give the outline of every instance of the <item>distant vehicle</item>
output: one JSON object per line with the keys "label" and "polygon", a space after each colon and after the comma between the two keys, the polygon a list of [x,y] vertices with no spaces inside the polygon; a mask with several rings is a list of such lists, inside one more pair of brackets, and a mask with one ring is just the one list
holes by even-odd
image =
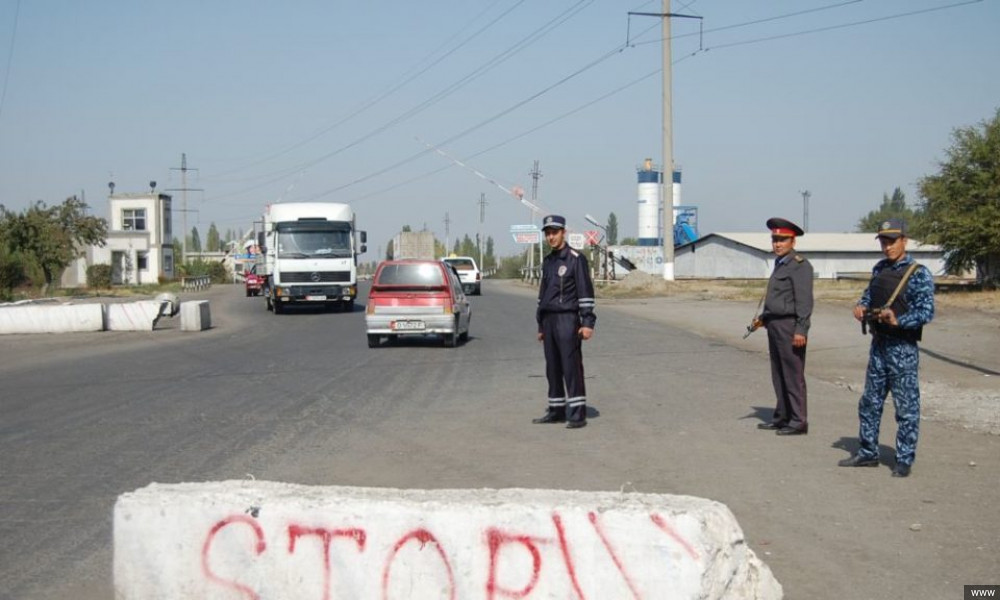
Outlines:
{"label": "distant vehicle", "polygon": [[391,341],[404,336],[433,334],[442,336],[445,347],[453,347],[468,339],[471,320],[471,305],[463,290],[457,272],[446,263],[436,260],[389,260],[379,265],[373,278],[366,311],[366,327],[369,348],[378,348],[384,336]]}
{"label": "distant vehicle", "polygon": [[465,256],[450,256],[442,259],[446,263],[454,267],[458,274],[463,286],[464,292],[475,295],[481,295],[481,273],[474,258]]}
{"label": "distant vehicle", "polygon": [[409,231],[403,231],[394,236],[392,242],[392,252],[391,259],[395,260],[410,259],[433,259],[437,256],[435,252],[435,238],[433,232],[427,231],[421,231],[417,232]]}
{"label": "distant vehicle", "polygon": [[262,291],[264,282],[264,277],[257,274],[256,269],[257,265],[253,264],[248,267],[243,276],[245,285],[246,296],[248,297],[260,295]]}
{"label": "distant vehicle", "polygon": [[263,231],[260,235],[259,244],[264,257],[262,270],[265,277],[262,292],[266,299],[267,308],[277,314],[294,304],[309,304],[340,308],[349,312],[353,309],[357,293],[357,256],[366,251],[366,232],[356,230],[354,212],[348,204],[314,202],[271,203],[263,216]]}

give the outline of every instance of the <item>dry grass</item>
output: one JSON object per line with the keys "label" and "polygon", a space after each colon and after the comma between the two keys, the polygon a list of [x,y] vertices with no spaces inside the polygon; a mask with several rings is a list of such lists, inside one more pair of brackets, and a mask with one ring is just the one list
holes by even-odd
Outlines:
{"label": "dry grass", "polygon": [[[680,280],[669,282],[645,273],[633,273],[621,280],[610,284],[598,282],[597,293],[600,298],[612,299],[619,298],[674,297],[679,299],[708,300],[758,301],[764,293],[767,280]],[[934,299],[939,306],[973,309],[991,313],[1000,313],[1000,290],[950,289],[938,290]],[[815,280],[814,294],[817,301],[854,303],[867,285],[867,281],[843,280]]]}

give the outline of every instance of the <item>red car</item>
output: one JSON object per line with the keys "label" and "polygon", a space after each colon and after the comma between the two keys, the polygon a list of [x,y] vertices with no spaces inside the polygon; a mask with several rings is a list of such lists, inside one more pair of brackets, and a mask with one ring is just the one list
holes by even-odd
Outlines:
{"label": "red car", "polygon": [[256,274],[256,265],[252,265],[249,269],[244,272],[244,277],[246,296],[248,297],[261,295],[261,293],[264,281],[264,277]]}
{"label": "red car", "polygon": [[464,292],[457,273],[454,268],[438,260],[411,260],[384,261],[379,265],[374,276],[367,303],[366,320],[368,344],[371,349],[379,347],[383,337],[393,341],[412,336],[435,335],[441,336],[445,346],[454,347],[468,339],[471,316],[471,305]]}

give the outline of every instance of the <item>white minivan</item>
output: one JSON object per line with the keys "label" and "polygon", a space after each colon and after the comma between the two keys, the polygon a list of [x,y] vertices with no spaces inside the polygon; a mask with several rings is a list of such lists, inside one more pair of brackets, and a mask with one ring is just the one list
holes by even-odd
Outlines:
{"label": "white minivan", "polygon": [[457,271],[465,293],[476,295],[481,295],[481,273],[474,258],[466,256],[450,256],[442,259],[442,261],[452,266]]}

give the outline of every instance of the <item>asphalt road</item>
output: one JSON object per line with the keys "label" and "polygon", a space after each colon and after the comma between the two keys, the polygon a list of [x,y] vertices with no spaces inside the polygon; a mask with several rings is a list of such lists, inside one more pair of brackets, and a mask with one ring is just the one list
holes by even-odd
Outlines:
{"label": "asphalt road", "polygon": [[[598,332],[584,347],[591,426],[575,431],[529,423],[544,410],[546,390],[541,347],[535,340],[532,291],[513,283],[487,281],[482,296],[475,297],[470,342],[452,350],[430,340],[368,350],[364,333],[362,302],[352,314],[313,312],[273,315],[264,311],[262,299],[245,299],[240,288],[225,286],[185,297],[211,299],[213,330],[196,333],[179,331],[179,317],[152,332],[0,337],[0,599],[113,598],[111,513],[116,496],[151,483],[255,478],[307,484],[442,488],[512,487],[635,491],[703,496],[726,503],[739,519],[752,549],[770,565],[789,598],[961,598],[963,584],[1000,584],[1000,437],[961,431],[938,423],[924,423],[915,475],[905,481],[889,478],[889,468],[850,470],[834,466],[854,448],[856,392],[810,379],[811,435],[782,439],[755,429],[774,404],[765,355],[644,317],[642,311],[598,306]],[[891,408],[883,421],[883,443],[892,441]]]}

